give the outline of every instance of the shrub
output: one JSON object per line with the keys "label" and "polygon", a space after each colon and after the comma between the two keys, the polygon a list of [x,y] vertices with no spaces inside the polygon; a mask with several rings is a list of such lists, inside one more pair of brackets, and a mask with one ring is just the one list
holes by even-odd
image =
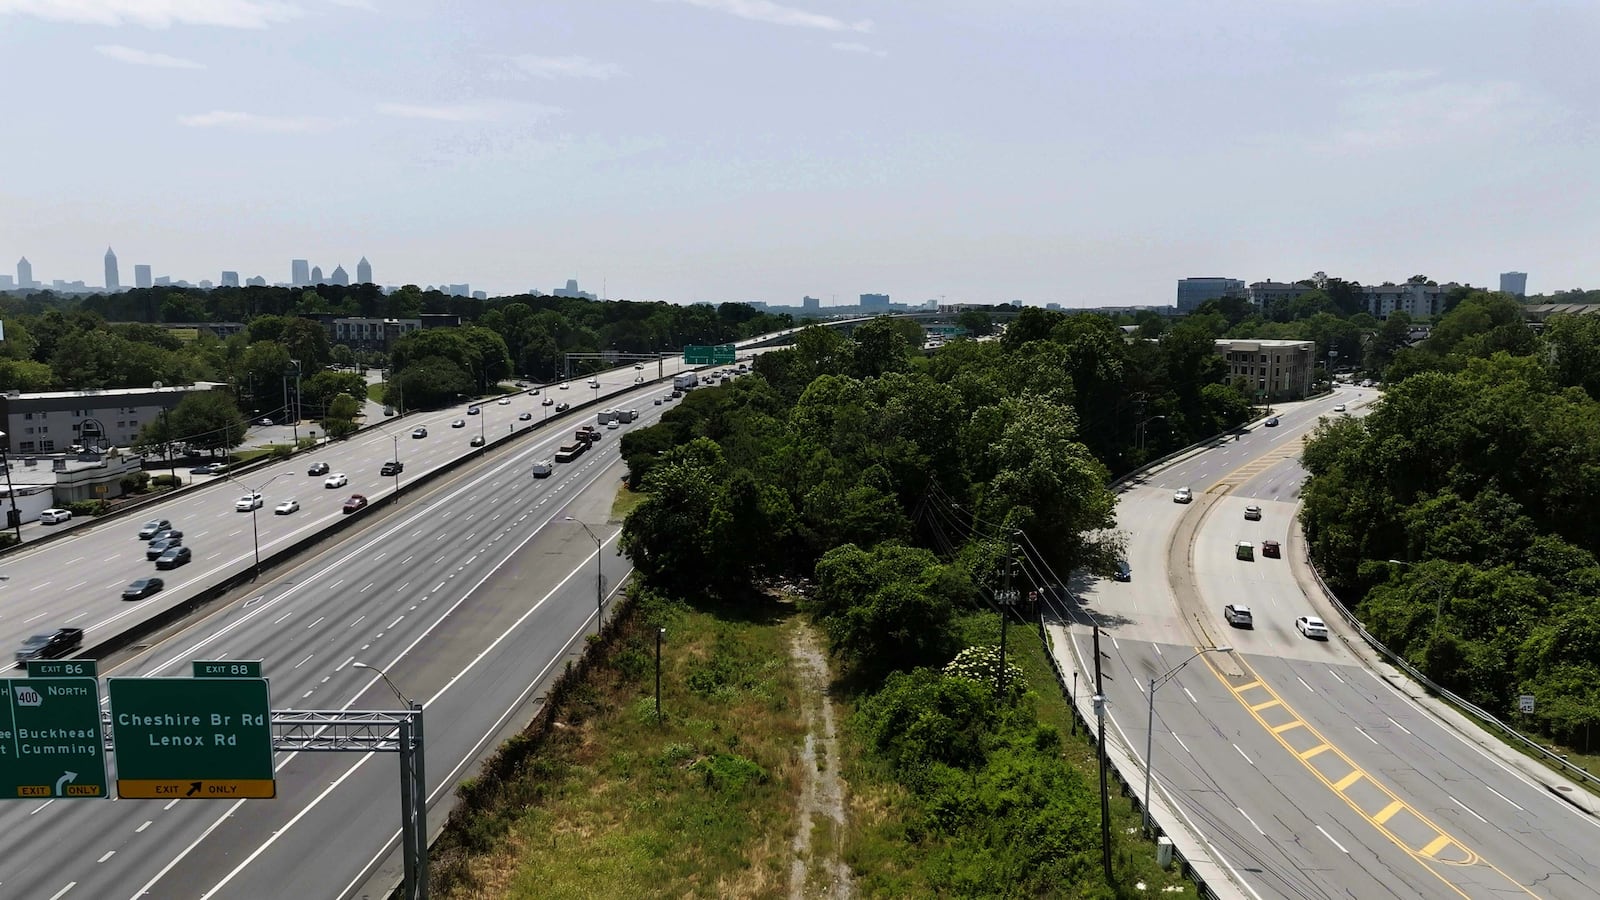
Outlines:
{"label": "shrub", "polygon": [[769,776],[763,768],[750,759],[734,754],[719,753],[702,759],[693,764],[691,768],[701,773],[704,779],[705,786],[719,793],[727,794],[736,793],[752,782],[765,783]]}
{"label": "shrub", "polygon": [[120,478],[120,487],[124,494],[144,493],[148,488],[151,476],[146,472],[136,472]]}
{"label": "shrub", "polygon": [[88,500],[68,503],[63,507],[76,516],[95,516],[103,514],[108,509],[108,502],[99,500]]}
{"label": "shrub", "polygon": [[152,485],[157,488],[176,488],[181,486],[181,479],[174,475],[156,475],[151,481]]}

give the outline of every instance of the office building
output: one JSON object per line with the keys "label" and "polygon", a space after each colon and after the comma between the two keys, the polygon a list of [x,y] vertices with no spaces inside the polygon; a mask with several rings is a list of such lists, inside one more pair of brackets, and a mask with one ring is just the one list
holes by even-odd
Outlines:
{"label": "office building", "polygon": [[310,273],[310,285],[320,285],[326,283],[320,266],[312,266]]}
{"label": "office building", "polygon": [[356,283],[361,284],[368,284],[373,283],[372,266],[364,255],[358,262],[356,268]]}
{"label": "office building", "polygon": [[1222,277],[1193,277],[1179,280],[1177,286],[1177,309],[1179,313],[1192,312],[1208,300],[1219,299],[1225,297],[1246,297],[1245,283],[1241,280]]}
{"label": "office building", "polygon": [[291,264],[291,286],[306,286],[311,284],[311,275],[308,261],[304,259],[292,259]]}
{"label": "office building", "polygon": [[452,314],[425,314],[418,318],[404,319],[347,317],[336,314],[318,313],[300,316],[321,323],[327,331],[330,343],[346,345],[355,350],[389,350],[396,339],[405,334],[418,330],[460,326],[460,316]]}
{"label": "office building", "polygon": [[470,285],[465,283],[453,283],[446,286],[445,292],[448,296],[461,297],[470,297]]}
{"label": "office building", "polygon": [[154,279],[154,286],[171,286],[173,282],[170,276],[159,276]]}
{"label": "office building", "polygon": [[338,264],[329,277],[329,283],[335,285],[348,286],[350,283],[348,273],[343,269],[342,264]]}
{"label": "office building", "polygon": [[1219,339],[1215,341],[1215,350],[1227,361],[1230,375],[1249,385],[1249,392],[1258,398],[1274,400],[1301,399],[1310,393],[1315,365],[1315,343],[1311,341],[1273,340],[1239,340]]}
{"label": "office building", "polygon": [[267,285],[267,282],[264,276],[259,275],[248,278],[245,282],[247,286],[252,286],[263,287]]}
{"label": "office building", "polygon": [[192,386],[28,393],[12,392],[0,396],[0,422],[5,422],[6,437],[0,440],[8,452],[16,454],[65,452],[72,446],[101,437],[112,446],[130,447],[143,426],[156,418],[162,410],[170,410],[192,392],[227,388],[227,384],[199,382]]}
{"label": "office building", "polygon": [[1311,285],[1302,284],[1280,283],[1269,280],[1250,284],[1246,295],[1248,300],[1257,307],[1263,309],[1276,303],[1292,300],[1314,289]]}
{"label": "office building", "polygon": [[19,288],[27,289],[36,287],[37,283],[33,281],[33,275],[31,263],[23,256],[17,264],[17,282]]}
{"label": "office building", "polygon": [[1523,272],[1506,272],[1500,274],[1500,291],[1520,297],[1526,295],[1526,288],[1527,274]]}
{"label": "office building", "polygon": [[135,284],[136,288],[149,288],[153,286],[152,267],[147,264],[135,264]]}
{"label": "office building", "polygon": [[1462,286],[1453,282],[1442,285],[1409,283],[1397,285],[1392,283],[1376,286],[1368,286],[1361,289],[1365,311],[1381,320],[1387,319],[1393,312],[1400,311],[1407,313],[1413,320],[1430,319],[1439,315],[1443,312],[1448,293]]}
{"label": "office building", "polygon": [[0,274],[0,291],[10,290],[14,288],[15,284],[13,276],[9,275]]}
{"label": "office building", "polygon": [[860,294],[859,303],[863,312],[888,312],[890,308],[890,294]]}
{"label": "office building", "polygon": [[564,288],[558,288],[551,292],[552,296],[567,298],[572,298],[588,300],[595,300],[596,296],[592,293],[580,290],[576,279],[569,279]]}
{"label": "office building", "polygon": [[117,258],[109,245],[104,258],[105,288],[107,292],[115,292],[120,291],[120,275]]}
{"label": "office building", "polygon": [[484,300],[488,299],[487,292],[482,290],[474,290],[471,295],[472,299],[477,300]]}
{"label": "office building", "polygon": [[802,300],[802,308],[805,313],[816,313],[820,312],[820,299],[808,296],[804,296]]}
{"label": "office building", "polygon": [[224,287],[240,287],[240,280],[238,272],[234,271],[222,271],[220,278],[220,284]]}

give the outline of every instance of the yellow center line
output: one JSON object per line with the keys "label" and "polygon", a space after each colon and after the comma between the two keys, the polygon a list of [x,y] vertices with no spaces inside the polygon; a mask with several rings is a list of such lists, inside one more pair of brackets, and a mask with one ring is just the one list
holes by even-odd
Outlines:
{"label": "yellow center line", "polygon": [[[1345,801],[1349,808],[1364,819],[1448,888],[1465,899],[1470,896],[1430,864],[1466,866],[1481,864],[1501,876],[1509,884],[1531,897],[1538,896],[1440,827],[1414,807],[1402,800],[1385,785],[1363,770],[1341,750],[1330,742],[1283,700],[1239,654],[1230,654],[1253,681],[1236,688],[1209,659],[1202,659],[1204,665],[1266,731],[1297,759],[1312,775]],[[1434,837],[1420,849],[1413,848],[1387,827],[1386,823],[1403,809],[1434,833]],[[1294,723],[1317,740],[1318,745],[1304,751],[1297,750],[1284,736],[1285,724],[1272,725],[1263,718],[1258,710],[1273,706],[1294,717]],[[1387,798],[1388,804],[1376,814],[1369,813],[1346,791],[1358,782],[1369,784]],[[1334,781],[1310,762],[1312,758],[1329,751],[1350,768],[1349,773]],[[1272,701],[1261,703],[1248,702],[1242,695],[1246,691],[1264,691],[1273,697]],[[1465,858],[1459,861],[1438,859],[1436,855],[1453,844]]]}

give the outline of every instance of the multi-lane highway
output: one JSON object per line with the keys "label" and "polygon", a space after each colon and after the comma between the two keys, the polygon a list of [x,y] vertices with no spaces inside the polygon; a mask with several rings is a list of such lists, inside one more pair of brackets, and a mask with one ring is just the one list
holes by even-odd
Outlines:
{"label": "multi-lane highway", "polygon": [[[440,823],[456,784],[501,736],[524,720],[535,691],[595,623],[599,563],[611,595],[630,569],[616,551],[617,525],[605,522],[621,471],[617,443],[626,429],[650,424],[672,404],[654,406],[653,399],[671,392],[670,383],[625,392],[617,404],[640,410],[641,420],[621,430],[604,430],[596,447],[549,478],[531,478],[530,466],[570,439],[572,422],[546,427],[376,511],[365,527],[299,564],[273,571],[249,590],[238,591],[207,618],[103,675],[184,676],[191,658],[263,659],[275,709],[392,709],[399,701],[374,673],[353,663],[375,665],[426,708],[428,781],[434,824]],[[399,805],[395,756],[303,752],[277,756],[278,798],[270,801],[17,801],[0,807],[9,852],[0,857],[0,897],[354,897],[383,884],[398,837]],[[461,411],[447,411],[429,419],[430,439],[444,438],[440,461],[474,433],[447,427]],[[366,485],[377,487],[376,468],[389,454],[367,450]],[[216,491],[195,518],[221,503],[230,518],[233,491]],[[529,404],[520,399],[508,407],[486,406],[485,415],[512,416]],[[602,553],[586,531],[568,517],[587,524],[606,544]],[[304,462],[297,460],[291,478],[302,479]]]}
{"label": "multi-lane highway", "polygon": [[[1600,878],[1600,826],[1522,771],[1461,737],[1361,663],[1336,633],[1343,622],[1301,586],[1305,572],[1295,523],[1301,439],[1340,402],[1360,416],[1376,393],[1342,388],[1332,397],[1282,408],[1278,428],[1255,427],[1236,441],[1225,441],[1138,480],[1122,492],[1118,521],[1129,537],[1130,582],[1096,581],[1083,586],[1076,621],[1056,631],[1080,672],[1091,668],[1089,621],[1097,622],[1108,636],[1105,685],[1110,733],[1143,761],[1149,686],[1203,646],[1232,646],[1233,653],[1201,655],[1159,689],[1155,698],[1154,769],[1158,791],[1196,827],[1243,895],[1255,897],[1593,897]],[[1335,633],[1331,641],[1307,640],[1293,625],[1301,615],[1321,616]],[[1235,629],[1221,615],[1228,603],[1251,606],[1255,628]],[[1263,558],[1259,545],[1268,538],[1282,542],[1283,558]],[[1235,558],[1239,540],[1257,545],[1253,562]],[[1174,503],[1173,492],[1186,485],[1196,494],[1193,505]],[[1244,518],[1247,504],[1263,508],[1259,522]]]}

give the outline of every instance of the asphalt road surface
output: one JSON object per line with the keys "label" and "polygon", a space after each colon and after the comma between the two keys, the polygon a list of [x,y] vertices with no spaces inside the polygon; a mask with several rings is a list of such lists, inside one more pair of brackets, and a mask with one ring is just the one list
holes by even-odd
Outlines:
{"label": "asphalt road surface", "polygon": [[[1248,895],[1259,898],[1504,897],[1594,898],[1600,881],[1600,826],[1546,789],[1449,730],[1361,663],[1339,640],[1309,641],[1293,625],[1297,616],[1320,615],[1295,577],[1288,555],[1302,552],[1291,534],[1303,472],[1296,458],[1302,439],[1339,402],[1360,416],[1377,392],[1341,388],[1335,396],[1281,408],[1278,428],[1255,427],[1238,441],[1226,441],[1129,486],[1120,497],[1119,524],[1128,533],[1131,582],[1094,581],[1081,586],[1080,619],[1067,630],[1082,671],[1093,670],[1089,619],[1103,628],[1110,735],[1144,759],[1150,684],[1206,646],[1233,646],[1235,653],[1201,655],[1159,688],[1154,703],[1154,772],[1157,789],[1176,802]],[[1235,629],[1221,615],[1226,603],[1245,604],[1254,610],[1254,630]],[[1283,543],[1284,559],[1262,558],[1259,542],[1271,538]],[[1242,539],[1257,545],[1255,561],[1238,561],[1233,548]],[[1173,491],[1186,485],[1196,493],[1193,505],[1173,503]],[[1246,521],[1242,510],[1253,503],[1264,510],[1261,521]],[[1324,614],[1331,630],[1343,623]]]}

